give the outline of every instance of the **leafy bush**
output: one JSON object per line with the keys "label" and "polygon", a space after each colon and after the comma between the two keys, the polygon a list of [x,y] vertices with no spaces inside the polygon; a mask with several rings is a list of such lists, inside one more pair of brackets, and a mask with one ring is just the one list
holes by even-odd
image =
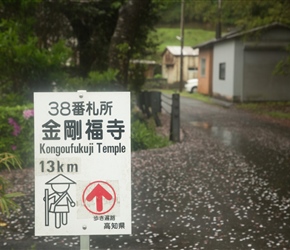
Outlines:
{"label": "leafy bush", "polygon": [[18,93],[7,93],[9,94],[2,93],[2,95],[0,97],[0,106],[6,106],[13,107],[19,105],[25,105],[29,102],[27,98],[25,98],[25,96]]}
{"label": "leafy bush", "polygon": [[144,64],[138,63],[134,64],[130,64],[129,75],[129,80],[128,78],[129,84],[130,91],[131,90],[136,92],[140,92],[145,82],[145,78],[146,80],[144,73],[146,68]]}
{"label": "leafy bush", "polygon": [[159,148],[164,147],[170,145],[170,140],[157,134],[156,133],[152,120],[150,120],[146,122],[138,119],[139,120],[135,120],[132,124],[131,133],[131,139],[132,151],[143,150],[141,149]]}
{"label": "leafy bush", "polygon": [[64,41],[60,41],[52,46],[50,49],[39,48],[37,37],[31,34],[23,34],[22,32],[23,26],[19,23],[11,21],[6,21],[2,20],[0,23],[0,66],[1,70],[0,87],[0,92],[7,93],[11,92],[18,93],[28,92],[29,95],[35,90],[39,90],[43,91],[51,89],[51,84],[55,79],[56,74],[59,77],[62,73],[62,69],[69,58],[71,54],[71,50],[66,46]]}
{"label": "leafy bush", "polygon": [[101,72],[93,71],[88,74],[90,75],[86,78],[76,77],[70,77],[61,82],[57,83],[57,88],[62,91],[75,91],[79,90],[96,91],[101,91],[105,90],[108,91],[117,90],[121,87],[119,86],[118,86],[116,78],[118,71],[111,69],[108,70],[104,72]]}
{"label": "leafy bush", "polygon": [[8,107],[0,107],[0,152],[4,152],[13,153],[23,161],[23,166],[26,167],[33,166],[34,158],[34,143],[33,138],[34,138],[33,113],[32,104],[24,106]]}
{"label": "leafy bush", "polygon": [[[5,178],[0,175],[0,211],[4,214],[10,215],[9,214],[10,209],[15,209],[19,206],[13,201],[13,198],[19,197],[23,195],[22,193],[17,192],[11,193],[7,193],[7,189],[9,185],[9,183]],[[14,155],[9,153],[0,153],[0,168],[4,166],[5,167],[10,170],[11,167],[16,167],[21,168],[21,163],[19,159]]]}

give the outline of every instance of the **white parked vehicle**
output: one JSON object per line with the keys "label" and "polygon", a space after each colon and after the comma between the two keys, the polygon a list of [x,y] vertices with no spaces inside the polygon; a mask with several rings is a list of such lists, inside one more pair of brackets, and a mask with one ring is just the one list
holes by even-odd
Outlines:
{"label": "white parked vehicle", "polygon": [[196,93],[197,91],[198,83],[198,79],[196,78],[192,79],[189,79],[185,85],[185,87],[184,85],[186,91],[190,93]]}

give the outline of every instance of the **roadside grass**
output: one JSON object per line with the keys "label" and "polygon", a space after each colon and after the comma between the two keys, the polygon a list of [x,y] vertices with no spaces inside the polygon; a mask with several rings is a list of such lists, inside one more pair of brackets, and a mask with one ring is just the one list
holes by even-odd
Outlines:
{"label": "roadside grass", "polygon": [[[158,48],[158,53],[162,53],[166,47],[166,46],[170,45],[171,46],[180,46],[180,41],[175,37],[180,36],[180,29],[178,28],[156,28],[157,34],[159,41],[160,44]],[[185,29],[184,32],[184,46],[190,46],[192,47],[214,38],[216,32],[212,31],[205,30],[199,29]]]}
{"label": "roadside grass", "polygon": [[189,93],[185,91],[182,91],[181,94],[178,90],[174,89],[159,89],[156,91],[159,91],[166,94],[170,94],[179,93],[180,95],[181,96],[194,99],[201,101],[202,101],[209,104],[213,104],[213,102],[210,97],[197,93]]}
{"label": "roadside grass", "polygon": [[213,104],[213,102],[209,96],[208,98],[208,96],[197,93],[193,93],[183,92],[181,93],[180,94],[180,95],[186,97],[198,100],[209,104]]}
{"label": "roadside grass", "polygon": [[278,111],[274,112],[269,112],[268,115],[275,118],[286,119],[290,120],[290,115],[289,113],[285,113]]}
{"label": "roadside grass", "polygon": [[251,112],[256,114],[265,116],[281,120],[289,120],[290,122],[290,103],[289,101],[285,102],[268,102],[250,103],[236,104],[235,106],[239,109],[240,109]]}

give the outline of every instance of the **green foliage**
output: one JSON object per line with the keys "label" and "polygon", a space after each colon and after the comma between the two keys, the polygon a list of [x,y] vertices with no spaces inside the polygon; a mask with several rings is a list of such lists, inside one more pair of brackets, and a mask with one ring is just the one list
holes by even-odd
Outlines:
{"label": "green foliage", "polygon": [[[7,193],[7,188],[9,187],[9,183],[8,182],[4,177],[0,175],[0,211],[4,214],[9,215],[11,209],[15,209],[19,206],[15,203],[13,199],[17,197],[23,196],[23,194],[19,192],[9,193]],[[9,153],[0,153],[0,168],[4,167],[10,170],[11,167],[16,167],[21,168],[21,163],[19,159],[14,155]]]}
{"label": "green foliage", "polygon": [[[159,39],[160,44],[159,46],[158,53],[162,53],[166,47],[166,46],[171,45],[176,46],[180,46],[180,41],[178,41],[175,37],[180,35],[180,29],[176,28],[156,28]],[[194,46],[214,38],[215,35],[213,31],[209,31],[197,29],[185,29],[184,34],[184,45],[187,46]]]}
{"label": "green foliage", "polygon": [[160,23],[164,25],[165,24],[169,25],[172,24],[180,23],[180,2],[166,1],[167,4],[161,12],[162,13]]}
{"label": "green foliage", "polygon": [[8,107],[0,106],[0,138],[1,136],[0,145],[0,152],[5,152],[12,153],[21,159],[24,167],[29,167],[33,166],[34,158],[34,151],[33,140],[34,136],[33,123],[33,115],[32,104],[24,106]]}
{"label": "green foliage", "polygon": [[181,96],[189,97],[190,98],[204,102],[209,104],[213,104],[213,102],[209,96],[197,93],[190,93],[183,91],[185,92],[180,93]]}
{"label": "green foliage", "polygon": [[155,76],[154,74],[154,79],[162,79],[162,74],[156,74]]}
{"label": "green foliage", "polygon": [[28,104],[28,100],[25,97],[25,96],[18,93],[10,93],[12,92],[5,94],[7,93],[2,93],[2,96],[0,91],[0,106],[6,106],[11,107],[19,105],[24,105]]}
{"label": "green foliage", "polygon": [[[267,24],[274,22],[279,22],[289,24],[290,22],[290,2],[286,0],[277,0],[273,1],[267,0],[262,1],[260,0],[242,1],[222,0],[221,3],[220,16],[223,28],[240,26],[238,27],[245,27],[250,28]],[[189,27],[196,27],[196,25],[200,25],[200,27],[206,28],[204,24],[207,24],[211,29],[215,29],[219,14],[218,4],[218,0],[196,1],[185,0],[185,14],[184,12],[185,24]],[[169,25],[175,27],[180,23],[180,11],[181,7],[180,2],[170,1],[162,13],[162,17],[159,23],[159,26]]]}
{"label": "green foliage", "polygon": [[89,72],[89,73],[88,77],[84,78],[80,77],[69,77],[64,80],[57,82],[57,89],[61,91],[75,91],[80,90],[95,91],[114,90],[118,89],[118,87],[116,77],[118,72],[119,71],[111,69],[106,70],[108,71],[101,72],[95,71]]}
{"label": "green foliage", "polygon": [[68,78],[62,81],[58,82],[57,83],[57,90],[60,91],[73,91],[84,90],[88,90],[89,83],[86,79],[79,77],[71,77],[73,78]]}
{"label": "green foliage", "polygon": [[141,149],[159,148],[164,147],[170,145],[170,140],[157,134],[156,133],[155,128],[152,120],[150,120],[146,122],[139,119],[133,121],[131,129],[131,139],[132,151],[143,150]]}
{"label": "green foliage", "polygon": [[66,62],[70,55],[70,49],[66,47],[64,41],[60,41],[52,46],[49,50],[38,48],[38,39],[34,36],[23,36],[21,32],[22,25],[16,22],[8,21],[2,21],[0,24],[0,65],[1,71],[0,82],[1,86],[0,91],[6,93],[11,92],[18,93],[22,93],[27,90],[33,91],[34,90],[50,90],[52,81],[54,80],[56,74],[60,75],[62,71],[62,67]]}
{"label": "green foliage", "polygon": [[118,72],[117,70],[109,69],[108,70],[104,72],[100,72],[96,71],[89,72],[89,79],[92,84],[93,85],[108,84],[112,84],[110,83],[116,82],[116,79]]}
{"label": "green foliage", "polygon": [[278,22],[290,25],[290,5],[289,1],[280,0],[272,1],[262,1],[256,0],[254,1],[244,1],[240,2],[239,7],[241,8],[233,8],[233,14],[238,14],[238,15],[235,21],[236,25],[248,28],[251,28],[268,24],[274,22]]}
{"label": "green foliage", "polygon": [[287,112],[275,111],[271,111],[273,112],[269,112],[268,115],[275,118],[281,119],[285,119],[290,120],[290,114]]}
{"label": "green foliage", "polygon": [[289,74],[290,72],[290,45],[288,45],[286,49],[286,50],[288,54],[288,56],[283,59],[284,60],[279,61],[275,67],[274,72],[272,72],[276,75],[280,75],[285,76]]}
{"label": "green foliage", "polygon": [[238,108],[261,115],[269,117],[278,118],[276,119],[290,120],[290,116],[289,112],[290,102],[256,102],[254,103],[247,103],[237,104],[236,107]]}
{"label": "green foliage", "polygon": [[[203,1],[193,1],[185,0],[184,18],[184,22],[187,27],[193,27],[199,24],[199,28],[203,26],[208,29],[208,28],[213,29],[217,19],[218,9],[218,1],[213,0]],[[175,1],[171,2],[171,0],[166,9],[163,10],[161,19],[159,25],[165,26],[171,26],[176,27],[176,23],[179,26],[181,15],[181,1],[177,2]],[[223,14],[224,21],[228,22],[231,16],[231,12],[227,12]],[[222,5],[226,5],[228,1],[223,0]],[[204,22],[210,25],[203,25]],[[231,1],[234,2],[240,2],[238,1]]]}
{"label": "green foliage", "polygon": [[0,169],[4,168],[3,167],[9,170],[11,170],[11,167],[21,168],[21,163],[20,159],[13,154],[9,153],[5,152],[7,153],[0,153]]}
{"label": "green foliage", "polygon": [[129,82],[129,86],[130,90],[137,92],[140,92],[142,88],[142,87],[145,83],[145,77],[144,73],[146,68],[146,65],[139,63],[132,63],[130,64]]}

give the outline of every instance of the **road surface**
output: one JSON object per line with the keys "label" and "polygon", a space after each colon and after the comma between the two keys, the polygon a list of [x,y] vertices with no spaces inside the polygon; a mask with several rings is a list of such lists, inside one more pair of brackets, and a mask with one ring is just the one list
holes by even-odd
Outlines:
{"label": "road surface", "polygon": [[[209,105],[198,101],[181,98],[181,127],[184,135],[183,141],[162,149],[146,150],[132,153],[132,212],[133,216],[132,235],[90,236],[90,249],[165,250],[224,249],[253,249],[257,250],[274,249],[290,249],[290,150],[290,128],[277,125],[235,109],[234,107],[225,108],[221,106]],[[18,188],[25,185],[26,198],[20,201],[21,207],[19,213],[13,213],[5,229],[1,231],[0,249],[35,249],[39,250],[62,249],[80,249],[78,236],[46,237],[34,237],[34,229],[33,170],[26,170],[22,172],[15,172],[9,177]]]}

